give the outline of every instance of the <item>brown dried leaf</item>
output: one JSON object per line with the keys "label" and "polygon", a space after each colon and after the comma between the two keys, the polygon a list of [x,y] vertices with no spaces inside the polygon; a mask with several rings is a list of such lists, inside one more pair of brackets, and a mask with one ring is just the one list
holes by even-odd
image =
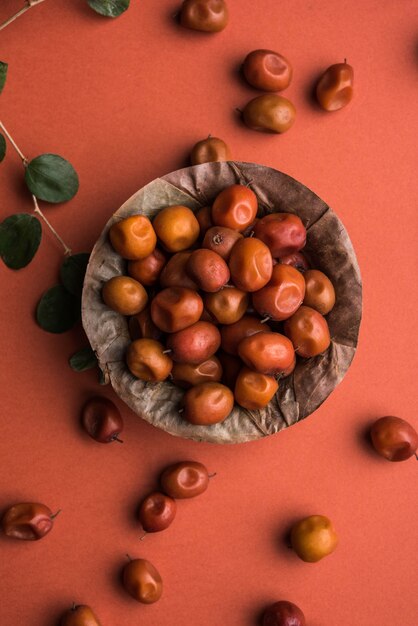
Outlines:
{"label": "brown dried leaf", "polygon": [[[274,169],[252,163],[226,162],[205,164],[182,169],[155,180],[136,193],[115,213],[106,225],[92,252],[85,279],[82,305],[83,325],[102,370],[107,372],[117,394],[139,415],[152,424],[174,435],[204,441],[219,443],[237,443],[257,439],[277,432],[308,416],[324,401],[344,376],[354,356],[361,317],[362,301],[361,279],[355,254],[346,230],[332,210],[315,194],[296,180]],[[278,393],[268,407],[260,411],[248,411],[236,406],[230,416],[223,423],[210,426],[194,426],[183,420],[177,410],[183,391],[169,382],[154,384],[144,383],[131,375],[124,362],[125,352],[130,340],[126,318],[105,307],[100,294],[103,283],[113,276],[124,272],[124,261],[113,251],[106,234],[113,223],[131,214],[143,213],[152,218],[160,209],[170,205],[183,204],[195,211],[201,207],[210,204],[223,188],[235,183],[248,184],[259,197],[260,215],[275,211],[297,213],[307,227],[308,235],[306,251],[314,266],[327,274],[336,288],[336,305],[327,317],[333,342],[326,354],[298,363],[293,375],[281,381]]]}

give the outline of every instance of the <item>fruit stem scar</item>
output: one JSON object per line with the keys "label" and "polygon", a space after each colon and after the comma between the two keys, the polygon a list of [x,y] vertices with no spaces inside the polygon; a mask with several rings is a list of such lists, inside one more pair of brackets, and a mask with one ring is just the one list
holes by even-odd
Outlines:
{"label": "fruit stem scar", "polygon": [[112,441],[116,441],[120,443],[124,443],[124,441],[120,439],[116,434],[113,438],[112,436]]}
{"label": "fruit stem scar", "polygon": [[51,519],[55,519],[61,512],[63,510],[59,509],[57,512],[52,515],[51,514]]}

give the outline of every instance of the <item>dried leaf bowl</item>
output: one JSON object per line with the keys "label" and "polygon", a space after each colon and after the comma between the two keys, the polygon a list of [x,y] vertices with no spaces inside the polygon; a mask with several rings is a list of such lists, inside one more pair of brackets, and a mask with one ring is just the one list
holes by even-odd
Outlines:
{"label": "dried leaf bowl", "polygon": [[[173,435],[200,441],[219,443],[240,443],[271,435],[309,416],[330,394],[347,372],[356,351],[362,308],[362,289],[359,269],[354,250],[344,226],[329,206],[304,185],[283,173],[268,167],[251,163],[225,162],[199,165],[182,169],[152,181],[136,193],[117,210],[108,222],[93,249],[85,278],[82,302],[82,318],[85,331],[98,359],[100,367],[120,398],[143,419]],[[184,392],[170,382],[146,383],[132,376],[125,364],[125,353],[130,341],[127,319],[110,309],[102,302],[101,289],[104,283],[113,276],[126,273],[125,262],[112,248],[108,240],[108,230],[113,223],[130,215],[141,213],[153,218],[160,209],[170,205],[182,204],[196,211],[201,207],[210,204],[223,188],[235,183],[248,184],[258,196],[260,216],[271,212],[294,212],[301,218],[307,229],[307,244],[305,249],[314,267],[326,273],[336,288],[336,305],[327,317],[332,339],[329,349],[321,356],[299,361],[292,375],[281,381],[277,394],[265,409],[258,411],[248,411],[236,405],[228,418],[224,422],[210,426],[194,426],[185,421],[178,412],[179,403]]]}

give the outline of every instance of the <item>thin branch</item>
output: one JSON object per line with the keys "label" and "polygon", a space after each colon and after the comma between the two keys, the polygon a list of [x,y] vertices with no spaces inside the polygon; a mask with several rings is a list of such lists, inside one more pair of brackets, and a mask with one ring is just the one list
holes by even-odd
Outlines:
{"label": "thin branch", "polygon": [[[64,254],[69,257],[72,253],[71,250],[57,232],[43,213],[39,207],[38,202],[36,196],[32,194],[32,199],[34,206],[34,212],[39,215],[51,231],[56,238],[64,248]],[[2,122],[0,120],[0,128],[4,133],[11,144],[18,154],[22,161],[24,167],[27,168],[28,160],[25,156],[12,137]],[[35,0],[38,2],[44,0]]]}
{"label": "thin branch", "polygon": [[25,166],[28,162],[27,158],[25,156],[20,149],[0,119],[0,127],[8,139],[11,144],[18,154],[22,161]]}
{"label": "thin branch", "polygon": [[36,196],[32,194],[32,199],[35,207],[34,209],[34,213],[38,214],[40,217],[46,224],[53,234],[63,247],[65,256],[72,256],[72,251],[63,240],[51,224],[39,207]]}
{"label": "thin branch", "polygon": [[10,24],[27,11],[31,8],[45,1],[46,0],[26,0],[26,5],[15,14],[9,18],[4,22],[0,25],[0,31]]}

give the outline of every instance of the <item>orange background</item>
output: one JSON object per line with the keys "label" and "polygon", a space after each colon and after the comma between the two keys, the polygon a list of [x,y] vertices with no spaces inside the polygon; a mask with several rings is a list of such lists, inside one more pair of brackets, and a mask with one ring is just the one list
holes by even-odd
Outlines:
{"label": "orange background", "polygon": [[[90,250],[109,216],[134,192],[152,179],[185,165],[191,146],[210,132],[227,140],[237,160],[258,162],[281,170],[300,180],[331,205],[346,226],[357,252],[364,284],[364,314],[358,351],[347,377],[317,412],[294,428],[258,442],[225,447],[179,440],[151,427],[116,400],[125,417],[124,445],[101,445],[88,438],[77,425],[81,405],[91,394],[102,393],[114,399],[112,389],[98,387],[95,372],[73,373],[66,359],[85,343],[81,329],[58,335],[45,334],[34,322],[34,309],[42,292],[56,283],[62,253],[46,229],[38,255],[26,269],[14,273],[1,264],[1,364],[2,414],[0,492],[0,510],[17,501],[36,500],[62,511],[50,536],[35,544],[0,538],[1,626],[53,625],[72,601],[91,604],[104,625],[119,626],[249,626],[257,624],[265,604],[288,598],[304,610],[308,626],[415,626],[418,622],[417,462],[391,464],[372,453],[363,433],[373,419],[386,414],[400,415],[418,426],[416,411],[418,369],[416,327],[417,287],[417,117],[418,41],[416,1],[229,0],[231,23],[221,34],[207,35],[182,30],[172,19],[179,3],[174,0],[132,0],[130,9],[116,21],[99,17],[81,0],[49,0],[29,12],[0,33],[0,59],[9,63],[9,77],[0,101],[1,118],[28,158],[50,151],[68,158],[80,174],[80,192],[70,203],[44,210],[75,253]],[[294,80],[286,94],[299,111],[294,127],[284,136],[258,134],[243,127],[235,110],[257,94],[238,77],[237,70],[246,53],[255,48],[274,48],[293,62]],[[179,504],[177,519],[168,530],[139,541],[141,531],[135,519],[136,504],[155,486],[159,471],[171,462],[191,458],[202,461],[217,474],[205,495]],[[297,518],[318,512],[332,518],[341,540],[335,554],[316,564],[303,564],[285,544],[286,531]],[[331,115],[320,111],[311,100],[312,86],[320,72],[346,57],[355,70],[355,98],[347,108]],[[123,592],[119,578],[127,554],[149,558],[162,573],[166,585],[160,603],[141,607]],[[0,169],[1,217],[31,209],[31,200],[22,183],[22,167],[11,148]],[[0,22],[20,8],[22,0],[2,0]]]}

